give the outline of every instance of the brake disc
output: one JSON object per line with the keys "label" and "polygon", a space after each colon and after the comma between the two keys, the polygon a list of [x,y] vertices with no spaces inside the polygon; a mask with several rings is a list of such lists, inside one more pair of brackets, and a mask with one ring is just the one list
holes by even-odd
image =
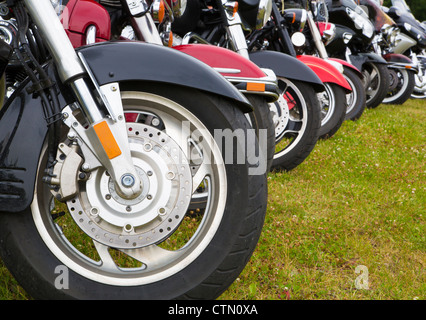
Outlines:
{"label": "brake disc", "polygon": [[184,217],[191,200],[192,190],[192,176],[190,166],[185,155],[178,144],[164,132],[153,127],[138,123],[128,123],[127,128],[132,159],[143,185],[142,194],[132,199],[126,199],[117,192],[113,182],[104,168],[99,168],[91,172],[87,181],[80,181],[78,196],[67,201],[68,209],[78,226],[89,236],[95,240],[110,247],[122,249],[138,248],[161,242],[175,231]]}
{"label": "brake disc", "polygon": [[289,109],[288,104],[282,94],[276,102],[269,104],[270,108],[270,110],[273,114],[273,120],[275,127],[275,136],[276,140],[278,140],[282,138],[285,132],[285,130],[289,121]]}

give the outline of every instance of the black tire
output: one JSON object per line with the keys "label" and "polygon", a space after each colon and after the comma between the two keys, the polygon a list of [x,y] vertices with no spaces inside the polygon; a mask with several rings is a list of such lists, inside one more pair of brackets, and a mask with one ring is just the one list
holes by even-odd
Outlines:
{"label": "black tire", "polygon": [[[270,104],[271,109],[275,114],[274,119],[276,131],[275,138],[276,145],[272,169],[277,171],[281,170],[288,171],[293,169],[303,162],[309,155],[315,146],[319,137],[320,119],[320,108],[316,93],[309,84],[297,81],[279,78],[280,86],[285,83],[287,86],[281,98],[276,102]],[[287,105],[291,103],[291,110]]]}
{"label": "black tire", "polygon": [[364,75],[364,85],[366,93],[366,104],[367,108],[375,108],[381,104],[383,100],[386,96],[389,90],[389,86],[390,80],[387,65],[379,63],[374,63],[368,62],[363,65],[362,71]]}
{"label": "black tire", "polygon": [[[76,254],[75,249],[63,237],[74,220],[70,218],[66,225],[62,225],[62,234],[53,222],[60,224],[69,214],[52,221],[50,196],[41,195],[49,188],[39,182],[37,185],[37,193],[31,207],[20,213],[5,213],[0,215],[0,253],[4,263],[22,286],[35,299],[172,299],[215,299],[235,280],[250,258],[259,238],[265,217],[267,196],[266,174],[249,175],[250,169],[257,166],[245,164],[227,164],[217,171],[226,174],[226,184],[221,187],[212,185],[214,206],[210,215],[203,215],[203,219],[192,240],[183,247],[185,254],[170,260],[166,263],[159,260],[159,264],[165,264],[162,268],[145,261],[151,267],[135,269],[129,269],[124,277],[120,270],[104,268],[90,260],[85,252],[81,251]],[[247,130],[251,127],[242,112],[224,99],[187,89],[142,85],[144,92],[149,92],[148,100],[159,96],[161,103],[168,104],[162,97],[166,97],[184,108],[179,107],[172,115],[178,117],[177,113],[183,110],[190,119],[194,119],[191,114],[201,121],[213,135],[213,129]],[[140,92],[123,92],[125,105],[131,106],[132,100],[139,96]],[[68,288],[58,290],[58,279],[61,275],[65,277]],[[226,185],[226,202],[216,202],[215,193],[223,193]],[[90,250],[91,239],[87,237],[82,243],[85,250]],[[142,100],[135,100],[138,106],[146,107]],[[257,147],[255,142],[247,147]],[[58,271],[58,266],[66,266]],[[44,169],[41,163],[39,171]],[[138,124],[130,124],[136,128]],[[108,251],[111,258],[113,253]]]}
{"label": "black tire", "polygon": [[319,132],[319,139],[326,139],[332,137],[338,130],[341,126],[345,118],[346,114],[347,105],[346,104],[346,94],[343,88],[333,83],[324,83],[325,91],[324,93],[320,93],[318,96],[320,100],[321,110],[321,126]]}
{"label": "black tire", "polygon": [[[256,95],[245,95],[254,108],[253,112],[248,113],[247,115],[253,127],[256,131],[257,137],[259,138],[259,145],[262,151],[261,156],[265,155],[266,165],[265,164],[267,173],[271,170],[275,148],[275,131],[272,114],[267,103],[263,97]],[[187,212],[188,216],[196,216],[204,213],[207,203],[208,197],[204,196],[206,189],[202,186],[193,196]],[[260,139],[259,137],[259,130],[265,130],[261,135]]]}
{"label": "black tire", "polygon": [[[256,95],[246,95],[249,101],[252,105],[254,109],[249,115],[252,125],[256,130],[257,136],[259,139],[260,148],[263,150],[263,154],[266,154],[267,168],[268,173],[271,169],[274,155],[275,147],[275,129],[273,121],[273,116],[268,104],[263,97]],[[260,131],[265,129],[266,137],[263,135],[259,137]],[[263,140],[266,138],[266,141]]]}
{"label": "black tire", "polygon": [[402,104],[409,99],[413,92],[415,84],[414,72],[406,69],[399,69],[389,68],[390,82],[389,90],[383,102],[383,103],[388,104],[394,104],[398,105]]}
{"label": "black tire", "polygon": [[347,109],[346,112],[345,120],[350,120],[354,121],[359,119],[362,115],[365,109],[366,105],[366,100],[365,89],[363,85],[362,80],[357,74],[348,67],[344,67],[344,71],[343,75],[350,85],[352,89],[351,93],[346,94]]}

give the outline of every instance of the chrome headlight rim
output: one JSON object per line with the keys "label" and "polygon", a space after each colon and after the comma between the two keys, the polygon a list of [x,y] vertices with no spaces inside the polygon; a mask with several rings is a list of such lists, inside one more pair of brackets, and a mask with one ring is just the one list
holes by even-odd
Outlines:
{"label": "chrome headlight rim", "polygon": [[259,7],[256,20],[256,27],[255,25],[256,30],[262,29],[269,19],[271,15],[272,9],[272,0],[260,0]]}
{"label": "chrome headlight rim", "polygon": [[173,13],[174,17],[181,17],[184,13],[186,9],[187,5],[187,0],[176,0],[172,1],[173,5]]}
{"label": "chrome headlight rim", "polygon": [[399,28],[393,25],[385,24],[384,24],[380,30],[385,40],[389,45],[394,46],[398,35],[400,32]]}
{"label": "chrome headlight rim", "polygon": [[324,31],[322,33],[322,37],[326,45],[333,41],[336,35],[336,28],[335,24],[327,22],[326,24],[328,28],[329,29],[324,29]]}
{"label": "chrome headlight rim", "polygon": [[366,15],[366,13],[361,9],[358,10],[358,6],[355,11],[349,8],[345,8],[348,15],[353,21],[355,25],[356,28],[362,30],[362,32],[366,37],[371,38],[373,37],[374,33],[374,27],[373,25]]}

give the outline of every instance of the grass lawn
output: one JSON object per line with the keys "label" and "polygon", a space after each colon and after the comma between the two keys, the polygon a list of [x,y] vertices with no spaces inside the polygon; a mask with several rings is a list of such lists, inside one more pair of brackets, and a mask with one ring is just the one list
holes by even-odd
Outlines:
{"label": "grass lawn", "polygon": [[[365,112],[361,119],[356,122],[346,122],[333,138],[319,142],[313,152],[304,163],[291,172],[269,174],[269,197],[267,217],[260,241],[252,258],[237,280],[220,298],[234,300],[257,299],[296,299],[301,300],[324,299],[367,299],[371,300],[388,299],[426,299],[426,230],[425,226],[426,204],[426,125],[426,101],[409,100],[403,106],[383,105]],[[25,292],[15,281],[0,261],[0,299],[27,299]]]}

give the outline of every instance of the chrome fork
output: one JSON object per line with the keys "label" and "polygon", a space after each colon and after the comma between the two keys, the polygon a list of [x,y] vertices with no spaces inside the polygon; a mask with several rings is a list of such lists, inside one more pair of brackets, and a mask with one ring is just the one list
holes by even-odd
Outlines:
{"label": "chrome fork", "polygon": [[248,59],[249,59],[248,47],[242,27],[242,22],[239,13],[233,9],[239,4],[236,1],[222,0],[222,4],[224,9],[227,20],[227,25],[226,27],[227,33],[231,40],[232,45],[233,45],[236,52]]}
{"label": "chrome fork", "polygon": [[123,5],[127,6],[128,12],[130,16],[130,21],[133,28],[135,32],[137,38],[145,41],[146,42],[160,45],[164,45],[153,19],[151,15],[148,11],[149,7],[145,0],[122,0]]}
{"label": "chrome fork", "polygon": [[[77,55],[52,5],[50,0],[23,0],[29,13],[40,31],[57,67],[60,78],[63,82],[69,84],[73,90],[80,106],[86,116],[90,126],[80,138],[92,151],[96,156],[101,164],[106,168],[118,189],[124,197],[131,198],[141,193],[142,189],[141,181],[132,162],[121,101],[120,99],[111,99],[97,84],[88,66],[84,61],[84,57]],[[88,83],[95,87],[104,104],[103,109],[96,101]],[[68,125],[78,128],[79,124],[75,122],[71,123],[64,121]],[[112,153],[107,144],[113,144],[115,148]],[[114,90],[119,93],[117,85]]]}

